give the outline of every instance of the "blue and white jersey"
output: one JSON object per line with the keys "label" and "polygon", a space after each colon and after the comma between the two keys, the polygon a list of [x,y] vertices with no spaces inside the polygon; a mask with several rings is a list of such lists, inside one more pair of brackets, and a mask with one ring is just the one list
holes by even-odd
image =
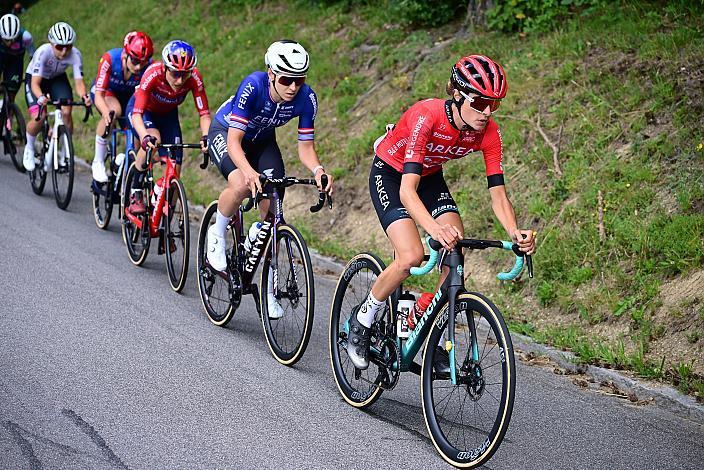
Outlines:
{"label": "blue and white jersey", "polygon": [[251,141],[271,136],[274,132],[276,127],[282,126],[297,116],[299,117],[298,134],[298,141],[314,141],[314,122],[317,111],[317,98],[315,93],[307,84],[303,84],[293,101],[289,102],[275,103],[270,97],[268,76],[266,72],[254,72],[245,78],[241,83],[236,93],[220,106],[215,116],[216,120],[223,126],[243,130],[245,134],[245,139]]}

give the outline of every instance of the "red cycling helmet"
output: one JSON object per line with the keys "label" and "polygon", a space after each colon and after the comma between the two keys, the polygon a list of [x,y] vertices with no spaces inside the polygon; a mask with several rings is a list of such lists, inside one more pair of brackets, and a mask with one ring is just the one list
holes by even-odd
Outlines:
{"label": "red cycling helmet", "polygon": [[126,53],[130,56],[141,61],[145,61],[152,57],[154,51],[152,39],[145,33],[138,31],[132,31],[125,36],[123,46]]}
{"label": "red cycling helmet", "polygon": [[457,89],[466,98],[469,93],[475,93],[491,99],[501,99],[505,97],[508,89],[506,77],[503,67],[499,64],[486,56],[480,55],[471,55],[463,57],[452,67],[450,80],[453,87]]}

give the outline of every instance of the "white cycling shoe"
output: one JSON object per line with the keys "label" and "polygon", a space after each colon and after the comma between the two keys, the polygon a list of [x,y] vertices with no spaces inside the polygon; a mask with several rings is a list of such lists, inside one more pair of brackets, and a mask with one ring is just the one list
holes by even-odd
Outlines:
{"label": "white cycling shoe", "polygon": [[220,271],[225,271],[227,264],[225,238],[216,233],[216,226],[214,225],[207,230],[207,260],[213,269]]}
{"label": "white cycling shoe", "polygon": [[27,145],[24,150],[23,161],[24,168],[29,172],[34,171],[35,167],[36,167],[33,148]]}
{"label": "white cycling shoe", "polygon": [[268,315],[271,320],[278,320],[284,316],[284,310],[280,304],[276,299],[273,294],[274,293],[269,293],[267,297],[268,297]]}
{"label": "white cycling shoe", "polygon": [[108,181],[108,176],[105,169],[105,163],[94,157],[92,164],[92,175],[94,180],[99,183],[104,183]]}
{"label": "white cycling shoe", "polygon": [[268,309],[268,315],[270,319],[274,320],[278,320],[284,316],[284,310],[281,306],[278,300],[275,298],[273,290],[274,283],[273,274],[273,270],[269,268],[268,279],[268,293],[267,297]]}

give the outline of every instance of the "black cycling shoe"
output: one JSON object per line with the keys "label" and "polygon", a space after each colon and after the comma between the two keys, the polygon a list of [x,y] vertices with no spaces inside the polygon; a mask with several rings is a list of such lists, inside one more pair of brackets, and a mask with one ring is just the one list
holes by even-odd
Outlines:
{"label": "black cycling shoe", "polygon": [[369,365],[370,336],[371,328],[366,327],[359,322],[357,318],[358,307],[353,309],[349,322],[349,332],[347,342],[347,351],[350,359],[356,368],[362,370],[366,370]]}
{"label": "black cycling shoe", "polygon": [[450,377],[450,372],[449,353],[445,349],[440,346],[436,346],[436,347],[433,359],[433,368],[436,374]]}

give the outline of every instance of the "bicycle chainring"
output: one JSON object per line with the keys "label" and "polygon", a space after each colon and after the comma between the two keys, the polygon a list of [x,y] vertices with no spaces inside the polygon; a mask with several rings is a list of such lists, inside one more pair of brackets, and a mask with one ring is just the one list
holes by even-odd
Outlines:
{"label": "bicycle chainring", "polygon": [[229,287],[230,303],[233,309],[237,309],[239,306],[242,299],[243,288],[242,287],[242,278],[239,270],[233,267],[230,267],[228,280],[229,280]]}

